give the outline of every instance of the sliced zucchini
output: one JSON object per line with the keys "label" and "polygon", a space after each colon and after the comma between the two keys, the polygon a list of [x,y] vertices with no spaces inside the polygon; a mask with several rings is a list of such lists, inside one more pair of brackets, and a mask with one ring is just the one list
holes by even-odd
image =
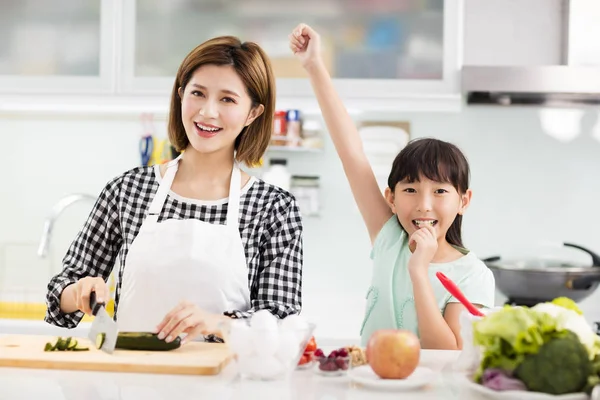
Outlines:
{"label": "sliced zucchini", "polygon": [[165,340],[159,339],[157,334],[146,332],[119,332],[116,341],[116,348],[126,350],[158,351],[167,351],[176,349],[181,346],[181,341],[180,337],[175,338],[174,340],[168,343]]}
{"label": "sliced zucchini", "polygon": [[67,342],[66,339],[60,338],[57,341],[56,348],[57,350],[62,351],[66,350],[67,346]]}
{"label": "sliced zucchini", "polygon": [[77,347],[78,342],[76,341],[78,340],[70,338],[70,340],[67,346],[67,350],[72,350]]}
{"label": "sliced zucchini", "polygon": [[54,344],[49,342],[45,344],[44,350],[45,352],[52,351],[86,351],[90,349],[86,347],[78,347],[78,343],[77,340],[70,337],[63,338],[59,336]]}
{"label": "sliced zucchini", "polygon": [[99,333],[96,337],[96,342],[95,344],[97,349],[100,349],[104,343],[106,338],[106,334],[104,333]]}

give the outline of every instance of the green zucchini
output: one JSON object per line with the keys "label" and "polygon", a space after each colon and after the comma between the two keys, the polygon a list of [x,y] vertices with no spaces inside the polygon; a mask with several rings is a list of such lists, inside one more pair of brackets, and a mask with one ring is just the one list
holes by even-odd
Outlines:
{"label": "green zucchini", "polygon": [[60,338],[57,341],[56,346],[57,350],[62,351],[66,350],[68,345],[68,343],[70,340],[70,338],[64,338],[66,339]]}
{"label": "green zucchini", "polygon": [[63,338],[59,336],[54,344],[49,342],[45,344],[44,350],[45,352],[52,351],[87,351],[90,349],[86,347],[78,347],[78,343],[77,340],[70,337]]}
{"label": "green zucchini", "polygon": [[116,344],[116,349],[131,350],[156,351],[165,351],[177,349],[181,346],[181,341],[180,337],[177,337],[172,341],[168,343],[164,340],[159,339],[157,334],[146,332],[119,332],[117,337]]}
{"label": "green zucchini", "polygon": [[97,349],[100,349],[104,343],[106,336],[106,334],[104,333],[98,333],[96,337],[96,342],[95,344]]}

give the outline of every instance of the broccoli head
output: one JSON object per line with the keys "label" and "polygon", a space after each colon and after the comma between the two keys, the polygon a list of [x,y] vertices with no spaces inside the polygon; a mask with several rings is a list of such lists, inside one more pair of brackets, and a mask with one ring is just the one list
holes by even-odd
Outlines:
{"label": "broccoli head", "polygon": [[543,345],[536,354],[527,355],[523,361],[514,371],[514,375],[524,383],[530,391],[542,392],[555,395],[580,392],[584,390],[592,373],[592,363],[589,359],[589,354],[575,333],[568,331],[563,335],[552,339]]}

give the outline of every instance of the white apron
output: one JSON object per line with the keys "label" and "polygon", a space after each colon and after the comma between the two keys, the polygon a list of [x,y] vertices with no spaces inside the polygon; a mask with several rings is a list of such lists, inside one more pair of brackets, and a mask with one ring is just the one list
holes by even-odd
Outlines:
{"label": "white apron", "polygon": [[168,164],[161,183],[149,208],[149,212],[128,252],[123,273],[121,292],[117,312],[117,322],[119,331],[153,332],[166,315],[181,301],[186,300],[195,304],[204,311],[220,314],[227,310],[246,310],[250,308],[250,298],[247,267],[244,250],[238,228],[241,176],[238,166],[234,163],[231,178],[226,225],[213,224],[194,219],[169,219],[158,223],[158,217],[163,207],[178,168],[180,156]]}

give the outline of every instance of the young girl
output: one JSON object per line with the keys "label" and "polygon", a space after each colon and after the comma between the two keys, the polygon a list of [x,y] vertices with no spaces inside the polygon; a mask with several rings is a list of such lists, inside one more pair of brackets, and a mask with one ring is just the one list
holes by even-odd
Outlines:
{"label": "young girl", "polygon": [[109,295],[106,283],[118,255],[120,261],[115,303],[117,325],[121,331],[152,331],[168,342],[185,333],[185,341],[216,329],[223,318],[244,318],[259,310],[266,310],[280,318],[300,312],[303,250],[301,217],[294,197],[288,192],[247,175],[239,168],[239,164],[255,165],[266,151],[272,131],[275,102],[275,81],[269,59],[258,45],[231,37],[218,37],[201,44],[185,57],[176,75],[171,97],[168,128],[170,141],[182,155],[166,165],[134,168],[111,180],[101,193],[87,221],[73,242],[64,259],[64,269],[48,283],[46,322],[63,327],[74,328],[85,313],[90,313],[89,298],[93,290],[99,302],[108,300]]}
{"label": "young girl", "polygon": [[384,197],[380,191],[370,165],[363,151],[360,135],[338,96],[320,56],[320,39],[318,34],[307,25],[300,24],[290,36],[290,47],[307,72],[324,118],[370,236],[373,247],[371,255],[374,263],[372,282],[367,295],[367,307],[361,330],[363,346],[377,329],[410,329],[419,336],[423,348],[448,349],[462,349],[459,315],[465,308],[446,291],[436,277],[436,272],[441,271],[456,283],[470,301],[480,307],[494,307],[495,284],[492,272],[471,252],[464,248],[461,237],[461,219],[470,202],[472,193],[469,187],[469,166],[462,152],[454,145],[436,139],[421,139],[410,142],[394,160]]}

